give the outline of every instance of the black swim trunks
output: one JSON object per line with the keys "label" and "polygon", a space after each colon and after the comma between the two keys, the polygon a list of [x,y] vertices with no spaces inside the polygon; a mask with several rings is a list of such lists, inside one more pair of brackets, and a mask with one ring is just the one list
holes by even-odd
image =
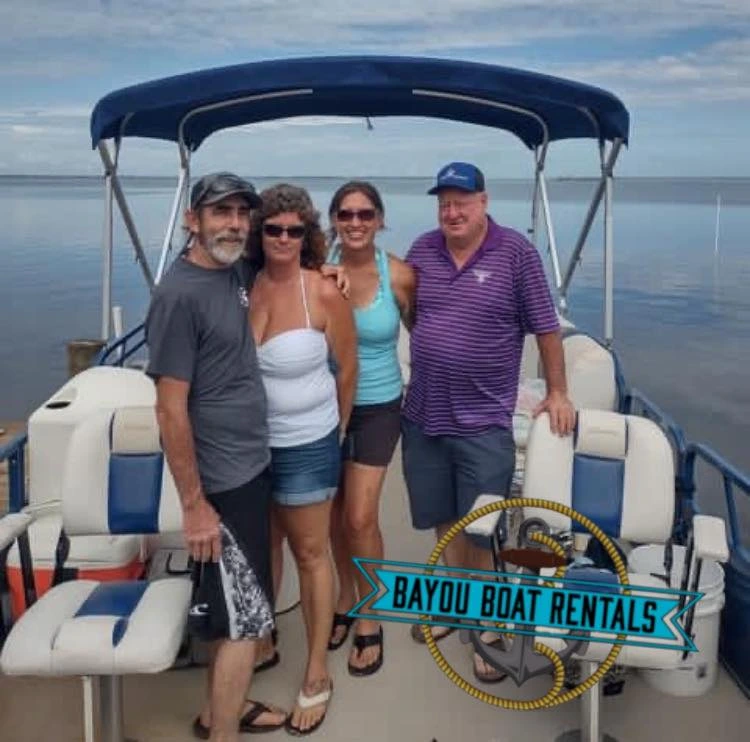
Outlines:
{"label": "black swim trunks", "polygon": [[269,524],[271,493],[271,473],[267,469],[257,477],[235,489],[206,496],[208,500],[217,511],[221,520],[221,559],[217,562],[193,563],[193,595],[188,620],[188,631],[197,638],[207,641],[222,639],[236,640],[261,638],[269,634],[274,626],[274,603],[271,577]]}

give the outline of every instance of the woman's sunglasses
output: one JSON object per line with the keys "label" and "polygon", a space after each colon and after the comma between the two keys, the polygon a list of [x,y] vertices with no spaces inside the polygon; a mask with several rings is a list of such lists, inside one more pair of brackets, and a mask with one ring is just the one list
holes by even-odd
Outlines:
{"label": "woman's sunglasses", "polygon": [[341,209],[337,211],[337,219],[342,222],[348,222],[353,221],[356,216],[361,222],[370,222],[374,220],[376,216],[376,209],[370,209],[355,210],[347,209]]}
{"label": "woman's sunglasses", "polygon": [[270,223],[263,223],[263,230],[264,234],[270,237],[278,238],[284,233],[286,233],[290,239],[301,239],[305,234],[306,229],[304,225],[298,225],[286,226]]}

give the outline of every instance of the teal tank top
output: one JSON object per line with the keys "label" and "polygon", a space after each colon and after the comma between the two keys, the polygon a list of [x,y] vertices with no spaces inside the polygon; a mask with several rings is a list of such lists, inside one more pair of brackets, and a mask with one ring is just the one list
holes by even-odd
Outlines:
{"label": "teal tank top", "polygon": [[[379,280],[377,292],[372,302],[366,307],[353,309],[357,333],[359,369],[355,405],[367,405],[389,402],[399,397],[402,392],[403,383],[397,349],[400,327],[400,311],[391,287],[388,256],[382,249],[376,248],[375,254]],[[328,258],[328,262],[340,264],[341,252],[337,245]]]}

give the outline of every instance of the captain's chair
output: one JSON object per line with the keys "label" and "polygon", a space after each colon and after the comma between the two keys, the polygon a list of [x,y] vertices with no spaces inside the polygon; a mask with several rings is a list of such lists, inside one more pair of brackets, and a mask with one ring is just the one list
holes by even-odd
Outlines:
{"label": "captain's chair", "polygon": [[[592,520],[611,538],[624,542],[667,544],[672,531],[675,503],[673,454],[666,436],[654,422],[641,417],[600,410],[584,409],[578,411],[575,434],[562,437],[552,432],[547,412],[539,416],[532,427],[528,440],[523,497],[543,499],[565,505]],[[724,562],[729,558],[723,520],[707,516],[694,516],[683,576],[676,583],[692,590],[697,590],[703,558]],[[630,645],[623,647],[616,660],[619,665],[664,669],[676,668],[686,659],[682,651]],[[549,525],[552,533],[587,532],[579,523],[551,510],[535,508],[524,511],[524,518],[540,518]],[[629,582],[635,586],[665,589],[675,584],[667,558],[664,576],[628,572]],[[592,739],[598,739],[598,685],[584,695],[584,717],[582,728],[589,730]],[[604,661],[613,644],[593,641],[585,645],[579,657],[585,661],[584,677],[588,677],[596,666],[591,663]],[[499,519],[496,513],[474,521],[466,530],[486,536],[495,535]],[[586,577],[581,570],[576,577],[615,583],[615,576],[602,570],[587,570]],[[475,510],[499,498],[482,494],[474,505]],[[689,635],[692,623],[692,608],[682,623]],[[559,650],[563,642],[539,637],[541,641]]]}
{"label": "captain's chair", "polygon": [[[114,742],[123,739],[121,675],[159,672],[172,666],[182,642],[191,590],[188,578],[167,578],[154,581],[99,582],[90,580],[73,580],[57,585],[42,596],[12,628],[0,656],[0,668],[6,675],[58,676],[80,675],[97,679],[100,684],[101,728],[105,738]],[[181,510],[176,489],[160,446],[154,407],[124,407],[114,411],[96,411],[79,422],[72,435],[63,470],[62,485],[63,528],[71,535],[167,533],[181,531]],[[84,705],[87,740],[93,728],[91,694],[86,692]]]}

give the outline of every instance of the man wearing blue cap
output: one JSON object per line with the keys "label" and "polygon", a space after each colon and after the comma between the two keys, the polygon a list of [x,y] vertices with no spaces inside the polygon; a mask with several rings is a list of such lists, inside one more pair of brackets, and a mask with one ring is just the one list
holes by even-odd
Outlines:
{"label": "man wearing blue cap", "polygon": [[[515,448],[512,433],[512,417],[517,397],[524,335],[535,334],[545,372],[548,394],[534,413],[549,412],[552,429],[562,435],[572,432],[576,413],[568,398],[559,323],[538,251],[522,234],[496,223],[487,213],[488,198],[483,173],[473,164],[455,161],[442,167],[429,194],[437,196],[439,228],[423,234],[413,244],[405,260],[417,271],[416,323],[410,335],[411,375],[402,412],[402,445],[404,469],[414,528],[434,528],[439,540],[455,522],[468,513],[479,493],[509,494],[515,463]],[[444,552],[447,565],[475,569],[493,569],[489,552],[459,535]],[[474,672],[479,680],[492,683],[504,678],[475,655]],[[433,626],[433,636],[438,640],[453,630]],[[413,626],[413,639],[424,642],[420,626]]]}

